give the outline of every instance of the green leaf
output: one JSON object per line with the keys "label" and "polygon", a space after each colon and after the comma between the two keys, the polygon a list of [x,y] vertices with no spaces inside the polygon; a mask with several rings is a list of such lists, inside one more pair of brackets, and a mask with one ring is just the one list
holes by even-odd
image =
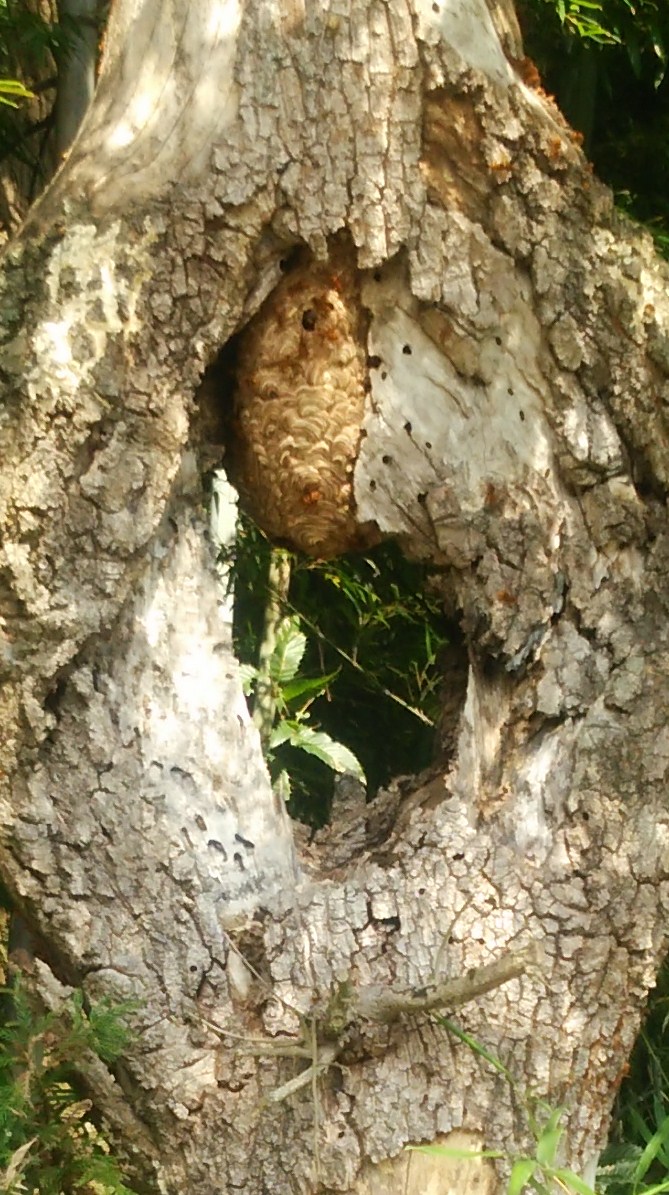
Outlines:
{"label": "green leaf", "polygon": [[509,1179],[507,1190],[507,1195],[521,1195],[522,1189],[533,1176],[538,1164],[536,1159],[525,1157],[519,1157],[514,1161]]}
{"label": "green leaf", "polygon": [[14,95],[23,98],[35,98],[34,93],[24,86],[20,81],[6,79],[0,81],[0,92],[5,94]]}
{"label": "green leaf", "polygon": [[432,1155],[448,1156],[453,1158],[466,1160],[471,1159],[476,1160],[486,1158],[501,1159],[507,1156],[503,1151],[495,1150],[484,1150],[478,1151],[440,1145],[423,1145],[419,1146],[409,1145],[404,1149],[411,1151]]}
{"label": "green leaf", "polygon": [[669,1116],[667,1114],[650,1138],[639,1159],[633,1175],[633,1182],[637,1183],[643,1179],[649,1168],[660,1152],[669,1135]]}
{"label": "green leaf", "polygon": [[115,1003],[106,998],[91,1004],[87,1019],[92,1048],[104,1062],[113,1062],[123,1053],[135,1036],[128,1026],[128,1017],[140,1007],[139,1002],[132,1000]]}
{"label": "green leaf", "polygon": [[288,741],[290,741],[293,733],[293,724],[288,723],[285,719],[275,725],[271,732],[268,744],[270,751]]}
{"label": "green leaf", "polygon": [[249,696],[257,679],[258,674],[258,670],[254,665],[247,663],[242,663],[238,666],[244,695]]}
{"label": "green leaf", "polygon": [[[361,765],[357,758],[347,747],[333,739],[325,731],[316,731],[304,724],[286,722],[279,724],[290,729],[287,739],[293,747],[300,749],[318,758],[335,772],[350,772],[364,783],[366,779]],[[280,741],[287,741],[285,736]]]}
{"label": "green leaf", "polygon": [[282,621],[277,632],[276,642],[272,655],[269,668],[271,680],[281,688],[294,679],[304,655],[306,647],[306,637],[299,628],[300,624],[298,617],[290,617]]}
{"label": "green leaf", "polygon": [[538,1137],[536,1151],[536,1158],[542,1166],[553,1166],[560,1139],[564,1131],[559,1122],[563,1112],[562,1107],[554,1110]]}
{"label": "green leaf", "polygon": [[28,89],[22,84],[15,80],[0,80],[0,104],[16,109],[20,106],[12,99],[6,97],[11,96],[15,96],[20,99],[28,99],[35,98],[33,92]]}
{"label": "green leaf", "polygon": [[515,1082],[510,1072],[500,1059],[489,1051],[476,1039],[464,1031],[458,1026],[447,1018],[441,1016],[436,1018],[437,1022],[441,1024],[466,1045],[476,1054],[486,1061],[513,1086]]}
{"label": "green leaf", "polygon": [[571,1171],[566,1169],[556,1169],[551,1171],[551,1176],[556,1178],[577,1195],[596,1195],[594,1189],[578,1176]]}
{"label": "green leaf", "polygon": [[283,699],[287,703],[299,697],[320,695],[339,676],[340,668],[328,674],[314,678],[303,678],[288,682],[283,688],[282,693]]}

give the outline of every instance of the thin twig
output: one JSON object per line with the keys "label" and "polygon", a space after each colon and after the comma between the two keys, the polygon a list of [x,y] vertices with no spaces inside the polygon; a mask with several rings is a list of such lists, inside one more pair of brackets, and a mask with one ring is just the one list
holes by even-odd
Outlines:
{"label": "thin twig", "polygon": [[[313,1109],[313,1149],[315,1176],[316,1180],[320,1180],[320,1136],[319,1132],[321,1120],[321,1107],[318,1080],[319,1072],[318,1068],[320,1062],[322,1070],[322,1053],[319,1053],[319,1045],[317,1037],[316,1019],[312,1018],[310,1027],[311,1047],[312,1052],[311,1081]],[[330,1061],[337,1057],[335,1053]]]}
{"label": "thin twig", "polygon": [[474,999],[526,973],[532,965],[538,963],[540,956],[538,945],[534,943],[522,950],[508,953],[488,964],[469,970],[465,975],[451,978],[440,983],[430,984],[421,989],[399,992],[380,987],[367,987],[351,994],[348,1013],[352,1021],[360,1019],[380,1023],[391,1023],[403,1015],[413,1015],[447,1008],[453,1009]]}
{"label": "thin twig", "polygon": [[337,1056],[339,1048],[336,1043],[326,1043],[319,1047],[318,1060],[316,1064],[308,1067],[292,1079],[275,1090],[267,1097],[269,1101],[277,1103],[282,1101],[309,1084],[333,1063]]}

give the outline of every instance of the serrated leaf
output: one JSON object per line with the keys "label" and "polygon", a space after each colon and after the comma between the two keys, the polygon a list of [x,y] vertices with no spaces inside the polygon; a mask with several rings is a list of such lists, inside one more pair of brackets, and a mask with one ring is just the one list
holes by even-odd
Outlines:
{"label": "serrated leaf", "polygon": [[316,731],[309,727],[302,724],[285,722],[285,726],[290,728],[288,740],[292,746],[302,750],[318,758],[335,772],[349,772],[362,782],[366,782],[364,771],[356,756],[343,744],[333,739],[325,731]]}
{"label": "serrated leaf", "polygon": [[268,744],[270,750],[275,748],[288,741],[292,741],[293,726],[284,720],[282,720],[272,729]]}
{"label": "serrated leaf", "polygon": [[243,692],[245,696],[249,696],[251,692],[258,675],[258,669],[252,664],[243,663],[239,665],[239,671]]}
{"label": "serrated leaf", "polygon": [[538,1164],[535,1158],[521,1157],[515,1160],[512,1168],[507,1189],[507,1195],[521,1195],[522,1189],[533,1176]]}
{"label": "serrated leaf", "polygon": [[270,661],[269,669],[271,680],[281,688],[294,679],[303,658],[306,647],[306,637],[299,628],[299,619],[292,617],[283,620],[277,632],[276,643]]}

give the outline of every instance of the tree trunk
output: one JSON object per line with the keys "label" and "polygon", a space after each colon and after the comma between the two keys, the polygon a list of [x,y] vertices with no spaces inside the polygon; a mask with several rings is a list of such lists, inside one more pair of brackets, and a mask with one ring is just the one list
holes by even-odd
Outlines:
{"label": "tree trunk", "polygon": [[[405,1144],[435,1141],[514,1152],[530,1148],[527,1104],[532,1093],[568,1111],[560,1161],[590,1178],[642,1007],[666,944],[669,819],[664,785],[669,756],[666,491],[669,476],[667,274],[649,239],[617,214],[552,102],[520,81],[512,13],[479,0],[385,5],[366,0],[328,9],[320,3],[116,0],[97,94],[67,161],[4,256],[1,281],[0,542],[2,874],[39,940],[31,981],[48,1003],[76,984],[91,998],[138,999],[137,1034],[114,1078],[102,1068],[85,1076],[149,1188],[173,1193],[260,1192],[499,1192],[505,1164],[408,1154]],[[327,485],[279,453],[245,476],[249,502],[276,479],[313,514],[338,520],[334,543],[350,528],[352,487],[360,536],[398,536],[407,553],[432,561],[447,607],[461,618],[470,668],[451,759],[372,802],[359,835],[337,825],[301,858],[285,811],[273,793],[246,708],[204,528],[201,475],[235,384],[198,388],[205,366],[252,319],[236,413],[261,463],[274,434],[245,413],[258,394],[281,403],[282,435],[291,439],[290,394],[301,421],[328,418],[308,446],[326,441]],[[434,1020],[431,1004],[451,1013],[459,993],[438,986],[480,967],[457,1022],[511,1071],[515,1085]]]}

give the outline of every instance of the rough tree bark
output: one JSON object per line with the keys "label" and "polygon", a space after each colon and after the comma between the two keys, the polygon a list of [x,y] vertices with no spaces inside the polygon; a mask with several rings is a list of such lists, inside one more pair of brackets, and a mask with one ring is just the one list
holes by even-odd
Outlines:
{"label": "rough tree bark", "polygon": [[[407,1143],[450,1139],[512,1150],[527,1144],[524,1088],[569,1111],[562,1159],[587,1175],[606,1136],[609,1109],[665,944],[668,905],[666,769],[669,763],[666,492],[669,479],[667,274],[648,237],[619,217],[552,103],[521,81],[512,13],[482,0],[344,0],[340,3],[116,0],[98,92],[69,158],[4,256],[1,283],[0,527],[2,874],[42,941],[31,980],[47,1001],[80,984],[89,997],[140,998],[136,1038],[114,1079],[101,1067],[86,1077],[148,1186],[172,1193],[331,1191],[493,1193],[502,1182],[489,1163],[431,1161],[402,1151]],[[304,866],[285,812],[273,796],[241,692],[201,516],[201,454],[213,420],[201,413],[198,386],[207,363],[260,310],[277,319],[275,286],[294,247],[312,255],[315,285],[340,244],[354,247],[366,398],[353,475],[358,518],[434,564],[447,606],[460,617],[470,659],[453,756],[430,775],[396,787],[369,807],[360,852],[360,827],[335,826]],[[519,1081],[515,1091],[418,1006],[383,1025],[389,993],[407,996],[490,963],[515,976],[460,1010],[461,1024],[501,1057]],[[280,1101],[272,1096],[312,1060],[309,1084]],[[308,1059],[274,1053],[302,1038]],[[313,306],[308,267],[303,279],[306,311]],[[534,962],[513,953],[535,944]]]}

